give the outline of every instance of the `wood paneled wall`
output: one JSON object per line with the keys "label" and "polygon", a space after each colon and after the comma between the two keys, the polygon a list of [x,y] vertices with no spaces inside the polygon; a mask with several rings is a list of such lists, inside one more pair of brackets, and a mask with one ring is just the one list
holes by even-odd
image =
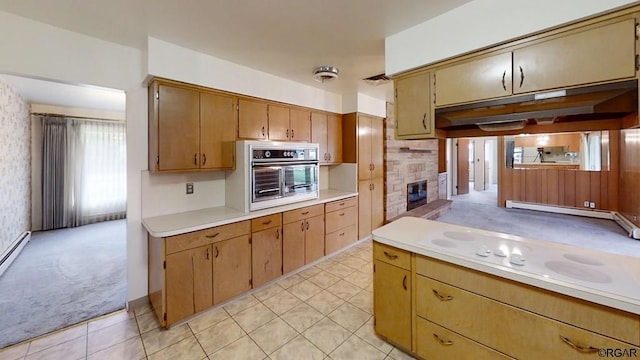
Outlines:
{"label": "wood paneled wall", "polygon": [[619,211],[628,219],[634,222],[636,226],[640,226],[640,129],[621,130],[620,149],[620,159],[619,204]]}
{"label": "wood paneled wall", "polygon": [[609,171],[592,171],[545,169],[504,169],[503,174],[499,188],[502,201],[510,200],[551,205],[584,208],[584,201],[594,202],[598,210],[617,210],[617,190],[616,181],[609,181],[616,176]]}

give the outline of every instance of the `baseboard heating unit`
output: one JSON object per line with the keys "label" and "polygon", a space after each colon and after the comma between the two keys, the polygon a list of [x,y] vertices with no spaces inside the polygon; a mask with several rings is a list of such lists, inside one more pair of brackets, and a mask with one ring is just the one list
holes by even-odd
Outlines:
{"label": "baseboard heating unit", "polygon": [[4,251],[0,256],[0,277],[16,258],[21,251],[31,238],[31,231],[26,231],[21,234],[17,239],[13,241],[9,248]]}
{"label": "baseboard heating unit", "polygon": [[512,208],[532,210],[563,214],[583,216],[604,219],[613,220],[620,226],[628,232],[629,236],[634,239],[640,240],[640,228],[639,228],[629,220],[619,213],[614,211],[592,210],[586,210],[574,208],[558,206],[554,206],[531,203],[508,200],[506,200],[506,208]]}
{"label": "baseboard heating unit", "polygon": [[618,212],[612,212],[613,218],[616,222],[619,225],[629,233],[629,236],[635,239],[640,239],[640,229],[634,224],[629,220]]}

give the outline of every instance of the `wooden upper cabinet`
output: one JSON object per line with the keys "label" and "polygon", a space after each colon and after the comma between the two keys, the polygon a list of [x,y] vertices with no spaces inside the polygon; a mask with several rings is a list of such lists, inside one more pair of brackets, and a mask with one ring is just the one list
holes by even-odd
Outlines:
{"label": "wooden upper cabinet", "polygon": [[616,80],[635,77],[635,19],[627,18],[594,25],[585,30],[575,30],[565,34],[560,34],[551,39],[513,50],[513,88],[515,94]]}
{"label": "wooden upper cabinet", "polygon": [[261,102],[253,101],[245,99],[239,99],[238,106],[238,138],[245,139],[251,139],[266,140],[269,132],[268,123],[268,104]]}
{"label": "wooden upper cabinet", "polygon": [[268,107],[268,126],[269,132],[268,136],[269,140],[278,141],[288,141],[290,136],[290,111],[288,107],[279,106],[270,104]]}
{"label": "wooden upper cabinet", "polygon": [[311,114],[311,124],[312,128],[311,135],[311,142],[319,144],[319,159],[321,164],[338,164],[343,162],[342,136],[342,119],[341,115],[334,114],[312,113]]}
{"label": "wooden upper cabinet", "polygon": [[[199,92],[189,89],[161,84],[156,87],[157,94],[151,94],[155,100],[155,113],[151,115],[156,117],[157,128],[150,128],[150,137],[157,133],[157,149],[150,149],[157,152],[157,159],[149,159],[157,164],[155,168],[150,162],[150,169],[161,171],[199,169],[199,119],[200,115],[199,108]],[[151,146],[155,139],[149,142]],[[151,120],[150,125],[155,122]]]}
{"label": "wooden upper cabinet", "polygon": [[507,96],[512,94],[512,52],[506,52],[476,59],[458,64],[451,65],[435,71],[435,106],[442,106]]}
{"label": "wooden upper cabinet", "polygon": [[333,164],[342,163],[343,160],[342,155],[342,119],[341,115],[329,114],[327,117],[327,144],[328,162]]}
{"label": "wooden upper cabinet", "polygon": [[236,121],[235,98],[231,96],[206,93],[200,93],[200,167],[204,169],[230,169],[234,168],[235,160],[235,148],[234,143],[236,135]]}
{"label": "wooden upper cabinet", "polygon": [[434,123],[434,115],[432,103],[432,85],[433,81],[431,72],[422,72],[394,80],[395,92],[395,105],[396,137],[401,138],[423,138],[435,136]]}
{"label": "wooden upper cabinet", "polygon": [[384,139],[384,123],[382,118],[372,118],[370,127],[371,141],[371,178],[382,178],[384,175],[384,147],[383,143]]}
{"label": "wooden upper cabinet", "polygon": [[290,141],[303,142],[310,142],[311,138],[311,124],[310,111],[301,110],[292,108],[290,111],[290,118],[289,139]]}

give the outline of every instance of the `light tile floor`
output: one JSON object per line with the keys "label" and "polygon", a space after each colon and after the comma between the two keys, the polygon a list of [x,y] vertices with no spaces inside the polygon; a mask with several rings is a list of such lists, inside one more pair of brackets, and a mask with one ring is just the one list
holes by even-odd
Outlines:
{"label": "light tile floor", "polygon": [[360,359],[403,360],[411,357],[378,338],[373,331],[372,304],[372,241],[365,241],[314,266],[231,302],[207,311],[183,324],[175,326],[168,330],[161,329],[150,307],[146,305],[129,312],[122,311],[0,350],[0,360],[37,359],[55,360],[98,359],[148,359],[241,360],[262,359],[315,359],[356,360]]}

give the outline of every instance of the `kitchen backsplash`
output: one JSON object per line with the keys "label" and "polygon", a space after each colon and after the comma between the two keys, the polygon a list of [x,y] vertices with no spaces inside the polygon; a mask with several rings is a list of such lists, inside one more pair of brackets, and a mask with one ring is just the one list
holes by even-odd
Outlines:
{"label": "kitchen backsplash", "polygon": [[12,242],[23,232],[30,230],[31,188],[30,122],[29,105],[16,90],[0,80],[0,230],[0,253],[7,249]]}

